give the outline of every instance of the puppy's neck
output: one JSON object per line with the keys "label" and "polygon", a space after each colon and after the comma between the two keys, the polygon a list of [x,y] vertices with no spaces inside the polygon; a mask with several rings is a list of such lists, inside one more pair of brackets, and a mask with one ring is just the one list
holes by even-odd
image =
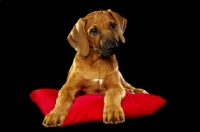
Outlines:
{"label": "puppy's neck", "polygon": [[99,54],[92,48],[89,49],[89,55],[88,53],[87,59],[93,62],[98,60],[102,58],[100,54]]}

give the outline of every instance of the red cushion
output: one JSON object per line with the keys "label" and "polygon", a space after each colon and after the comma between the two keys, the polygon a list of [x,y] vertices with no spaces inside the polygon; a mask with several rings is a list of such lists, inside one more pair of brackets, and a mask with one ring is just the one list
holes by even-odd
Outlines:
{"label": "red cushion", "polygon": [[[84,95],[76,97],[73,104],[69,110],[68,115],[65,120],[63,126],[71,125],[76,124],[83,123],[87,122],[102,121],[102,115],[104,104],[103,100],[104,96],[96,94],[86,94],[88,95]],[[163,106],[166,102],[162,97],[156,95],[150,94],[131,94],[130,92],[126,92],[126,96],[124,98],[121,103],[122,108],[123,108],[125,115],[126,118],[134,118],[151,114],[153,113]],[[59,90],[54,89],[42,88],[40,89],[34,90],[30,95],[31,98],[33,102],[37,105],[44,115],[48,114],[54,107],[58,93]]]}

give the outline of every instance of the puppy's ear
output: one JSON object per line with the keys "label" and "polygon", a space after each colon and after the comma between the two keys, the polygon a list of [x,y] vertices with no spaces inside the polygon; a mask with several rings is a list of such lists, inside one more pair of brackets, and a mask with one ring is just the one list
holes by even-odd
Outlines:
{"label": "puppy's ear", "polygon": [[116,21],[119,27],[118,30],[119,35],[120,39],[123,43],[125,43],[125,39],[123,35],[124,32],[126,28],[127,22],[127,20],[123,17],[119,15],[119,14],[115,12],[110,9],[107,10]]}
{"label": "puppy's ear", "polygon": [[67,38],[72,47],[80,54],[84,56],[87,56],[89,52],[89,42],[88,42],[85,30],[85,23],[86,23],[84,19],[80,18],[75,25],[69,34]]}

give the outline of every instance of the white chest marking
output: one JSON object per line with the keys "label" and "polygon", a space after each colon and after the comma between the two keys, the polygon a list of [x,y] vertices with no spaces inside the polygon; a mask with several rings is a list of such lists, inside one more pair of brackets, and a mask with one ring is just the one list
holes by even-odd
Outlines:
{"label": "white chest marking", "polygon": [[101,79],[93,79],[93,81],[99,81],[100,85],[102,84],[103,80]]}

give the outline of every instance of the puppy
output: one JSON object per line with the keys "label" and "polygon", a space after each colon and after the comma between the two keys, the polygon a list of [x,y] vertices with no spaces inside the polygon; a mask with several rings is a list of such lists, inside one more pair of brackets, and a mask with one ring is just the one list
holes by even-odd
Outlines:
{"label": "puppy", "polygon": [[62,87],[59,92],[54,109],[50,113],[45,116],[43,123],[44,127],[56,127],[62,125],[66,117],[76,95],[81,93],[84,94],[100,94],[104,95],[103,123],[107,124],[116,124],[121,123],[125,121],[125,116],[123,110],[121,106],[121,100],[124,98],[126,90],[135,93],[148,93],[144,90],[139,88],[135,88],[125,81],[122,75],[118,69],[118,63],[115,54],[118,50],[120,42],[125,43],[125,39],[123,35],[126,27],[127,21],[126,19],[117,13],[109,9],[105,10],[95,11],[90,13],[83,18],[79,19],[69,34],[67,38],[72,47],[77,51],[70,69],[69,70],[66,83]]}

